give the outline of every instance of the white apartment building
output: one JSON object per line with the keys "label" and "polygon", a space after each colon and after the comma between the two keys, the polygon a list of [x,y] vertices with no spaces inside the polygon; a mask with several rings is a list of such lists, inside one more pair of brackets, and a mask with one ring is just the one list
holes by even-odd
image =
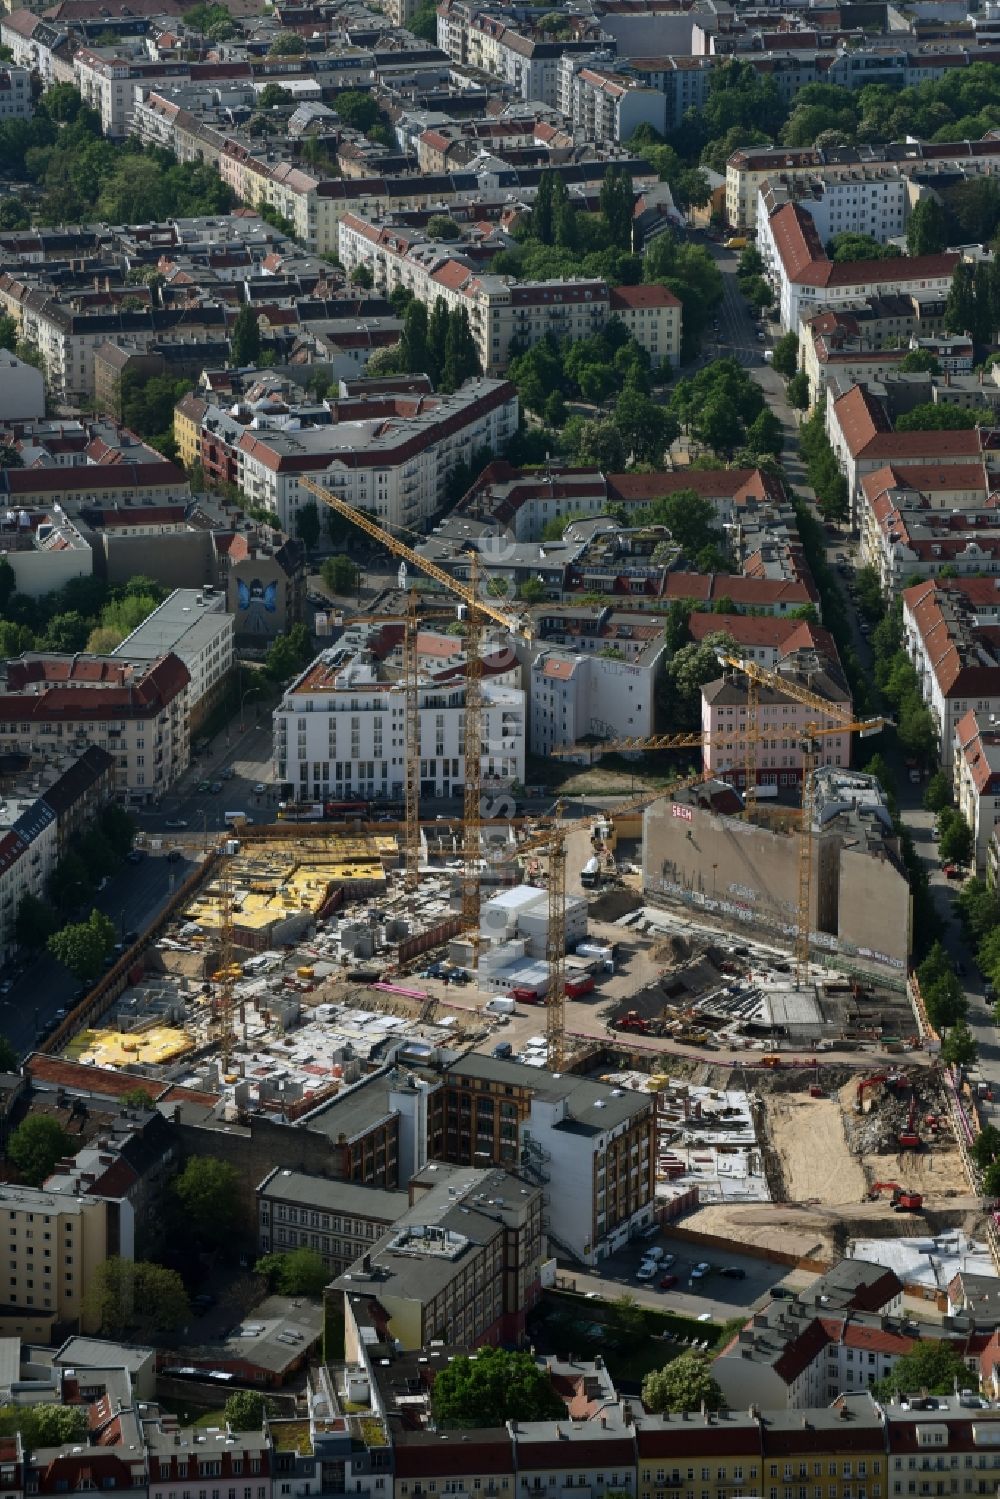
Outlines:
{"label": "white apartment building", "polygon": [[583,654],[558,648],[543,648],[530,665],[530,695],[531,753],[549,756],[554,749],[571,747],[588,735],[611,739],[646,736],[654,732],[656,681],[664,665],[666,646],[662,634],[630,662],[621,655]]}
{"label": "white apartment building", "polygon": [[550,333],[560,339],[582,339],[600,331],[611,318],[619,318],[649,355],[654,368],[666,360],[679,363],[683,315],[679,299],[664,287],[656,285],[610,287],[602,280],[515,282],[509,277],[481,273],[451,245],[435,245],[418,232],[385,224],[354,212],[344,214],[339,227],[339,258],[348,274],[361,265],[372,273],[375,289],[388,296],[400,286],[431,307],[440,296],[451,310],[466,310],[483,371],[496,376],[506,369],[514,339],[520,349],[532,346]]}
{"label": "white apartment building", "polygon": [[969,710],[957,723],[954,741],[954,783],[957,808],[974,833],[975,873],[982,877],[987,872],[990,841],[1000,822],[1000,732],[994,727],[983,727],[975,710]]}
{"label": "white apartment building", "polygon": [[[340,644],[319,656],[288,689],[274,713],[274,769],[277,780],[292,784],[296,800],[350,797],[400,798],[404,795],[406,755],[405,689],[401,674],[401,629],[388,635],[385,627],[370,632],[361,646]],[[420,795],[445,797],[465,787],[465,668],[434,669],[421,654],[419,706]],[[484,664],[480,766],[484,785],[498,787],[524,780],[526,733],[525,696],[521,688],[510,684],[511,665],[504,665],[499,676],[491,676],[488,659]]]}
{"label": "white apartment building", "polygon": [[93,744],[107,751],[115,761],[116,787],[139,805],[157,800],[189,766],[190,748],[187,700],[189,673],[177,656],[168,654],[144,668],[110,657],[33,655],[7,663],[6,690],[0,694],[0,750],[44,755],[83,751]]}
{"label": "white apartment building", "polygon": [[[270,1437],[262,1431],[231,1431],[227,1424],[208,1430],[191,1427],[165,1430],[159,1425],[148,1423],[143,1427],[148,1471],[148,1499],[189,1499],[195,1489],[209,1493],[206,1484],[214,1485],[219,1494],[232,1499],[271,1499],[273,1455]],[[301,1486],[296,1482],[296,1494]]]}
{"label": "white apartment building", "polygon": [[959,171],[967,176],[990,175],[1000,170],[1000,141],[986,139],[972,142],[926,143],[911,141],[874,145],[788,148],[782,147],[747,147],[737,150],[728,160],[726,172],[726,216],[731,227],[752,231],[757,225],[758,194],[761,184],[771,178],[836,180],[854,178],[860,183],[880,170],[908,177],[919,174],[923,179]]}
{"label": "white apartment building", "polygon": [[34,110],[30,81],[30,73],[27,68],[12,66],[0,67],[0,121],[15,119],[27,120],[32,117]]}
{"label": "white apartment building", "polygon": [[185,79],[190,71],[188,63],[152,60],[144,51],[125,56],[127,46],[102,48],[83,46],[75,53],[73,61],[76,84],[84,101],[100,114],[103,133],[110,138],[124,138],[131,130],[136,100],[142,89],[174,78]]}
{"label": "white apartment building", "polygon": [[10,509],[0,521],[0,552],[14,572],[17,591],[29,597],[39,598],[79,577],[90,577],[93,571],[92,547],[59,505],[55,504],[48,510]]}
{"label": "white apartment building", "polygon": [[560,111],[590,140],[627,142],[640,124],[648,124],[661,134],[667,131],[667,99],[665,93],[614,71],[613,60],[606,54],[598,54],[589,59],[582,59],[572,54],[564,54],[559,61],[558,92]]}
{"label": "white apartment building", "polygon": [[112,656],[127,661],[143,669],[171,652],[185,665],[190,677],[187,695],[190,731],[194,733],[224,692],[235,663],[234,638],[235,616],[226,612],[226,591],[207,587],[201,589],[176,589],[112,652]]}
{"label": "white apartment building", "polygon": [[897,166],[856,169],[851,175],[832,177],[797,174],[786,182],[780,175],[761,182],[758,192],[756,219],[758,230],[777,208],[793,200],[812,218],[820,238],[825,243],[835,234],[846,232],[864,233],[884,243],[903,234],[913,201],[920,195],[917,186]]}
{"label": "white apartment building", "polygon": [[[820,727],[833,728],[839,719],[832,716],[824,721],[816,709],[808,708],[774,688],[761,686],[757,696],[757,722],[761,736],[756,745],[755,768],[757,784],[784,787],[799,784],[802,774],[801,738],[807,725],[819,719]],[[705,771],[739,788],[746,786],[746,681],[739,673],[725,675],[702,687],[703,764]],[[838,665],[811,649],[790,652],[776,669],[793,683],[829,701],[839,717],[851,711],[851,695]],[[817,765],[850,766],[852,736],[845,730],[820,737]]]}
{"label": "white apartment building", "polygon": [[276,512],[283,530],[294,535],[298,507],[314,498],[299,482],[302,477],[312,478],[355,507],[371,510],[381,522],[417,528],[441,508],[448,478],[456,466],[484,449],[498,454],[518,430],[518,400],[514,385],[504,381],[475,378],[450,395],[379,396],[338,401],[332,425],[273,431],[247,429],[241,437],[237,454],[240,488],[248,502]]}
{"label": "white apartment building", "polygon": [[816,224],[801,202],[784,202],[767,216],[757,221],[757,244],[779,303],[781,329],[798,333],[800,320],[814,315],[818,310],[861,306],[870,298],[885,294],[934,293],[945,299],[960,255],[952,253],[914,257],[902,256],[870,261],[833,262],[828,258]]}
{"label": "white apartment building", "polygon": [[994,578],[931,579],[903,590],[903,644],[918,676],[923,699],[933,715],[939,731],[940,768],[953,772],[957,725],[972,710],[983,724],[1000,712],[1000,651],[993,638],[1000,620],[1000,591]]}

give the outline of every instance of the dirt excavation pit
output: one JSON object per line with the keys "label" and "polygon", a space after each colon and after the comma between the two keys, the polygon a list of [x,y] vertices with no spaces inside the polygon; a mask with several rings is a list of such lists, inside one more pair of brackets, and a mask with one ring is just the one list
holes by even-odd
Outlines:
{"label": "dirt excavation pit", "polygon": [[866,1198],[868,1186],[861,1164],[851,1153],[845,1135],[841,1108],[837,1098],[814,1098],[806,1094],[770,1094],[766,1104],[771,1141],[780,1163],[787,1202],[815,1203],[827,1206],[856,1205]]}

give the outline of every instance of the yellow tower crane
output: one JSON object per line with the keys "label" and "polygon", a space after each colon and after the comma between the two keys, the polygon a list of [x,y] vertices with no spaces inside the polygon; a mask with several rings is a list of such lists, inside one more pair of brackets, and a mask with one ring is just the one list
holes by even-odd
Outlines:
{"label": "yellow tower crane", "polygon": [[[464,583],[415,550],[364,513],[357,510],[331,490],[306,477],[299,482],[321,502],[344,517],[394,555],[426,574],[466,605],[466,648],[467,666],[465,724],[464,868],[462,898],[463,924],[472,931],[474,944],[478,935],[480,900],[482,705],[482,634],[484,621],[491,620],[508,632],[530,640],[533,631],[530,617],[505,610],[481,595],[477,570],[478,554],[471,554],[469,583]],[[419,708],[416,681],[416,642],[405,656],[407,701],[406,745],[407,749],[405,863],[408,888],[416,887],[419,853],[419,822],[415,811],[419,790]]]}

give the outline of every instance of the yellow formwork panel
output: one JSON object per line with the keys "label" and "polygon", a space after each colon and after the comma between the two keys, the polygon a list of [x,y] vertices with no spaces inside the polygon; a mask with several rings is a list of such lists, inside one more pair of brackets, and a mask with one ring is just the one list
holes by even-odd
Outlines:
{"label": "yellow formwork panel", "polygon": [[183,1029],[169,1026],[157,1026],[140,1032],[124,1032],[112,1029],[88,1029],[78,1033],[66,1047],[65,1054],[75,1060],[100,1066],[122,1067],[139,1063],[150,1065],[164,1064],[194,1049],[194,1041]]}

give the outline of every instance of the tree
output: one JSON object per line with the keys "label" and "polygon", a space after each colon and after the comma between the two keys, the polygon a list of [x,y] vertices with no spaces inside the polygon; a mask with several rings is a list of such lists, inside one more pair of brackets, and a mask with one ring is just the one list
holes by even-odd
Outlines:
{"label": "tree", "polygon": [[265,671],[272,681],[284,683],[301,671],[311,658],[313,653],[308,633],[304,624],[297,624],[274,640],[268,652],[265,663]]}
{"label": "tree", "polygon": [[276,57],[301,55],[307,50],[305,40],[293,32],[279,32],[270,45],[268,55]]}
{"label": "tree", "polygon": [[680,426],[673,413],[636,389],[627,386],[618,397],[612,419],[621,434],[625,449],[631,452],[634,462],[661,463],[666,449],[675,441],[680,431]]}
{"label": "tree", "polygon": [[986,410],[975,408],[960,408],[942,403],[925,402],[917,405],[898,417],[895,426],[898,431],[970,430],[980,425],[992,425],[993,419]]}
{"label": "tree", "polygon": [[461,230],[459,225],[451,216],[444,214],[434,214],[429,219],[426,228],[427,236],[433,240],[455,241],[461,238]]}
{"label": "tree", "polygon": [[259,1432],[263,1427],[266,1408],[263,1395],[254,1390],[237,1390],[227,1400],[224,1407],[225,1420],[230,1429],[237,1432]]}
{"label": "tree", "polygon": [[612,420],[603,418],[589,419],[576,417],[569,420],[563,430],[562,436],[570,453],[579,465],[591,467],[605,474],[620,472],[625,468],[626,456],[624,442],[621,432]]}
{"label": "tree", "polygon": [[545,598],[545,586],[541,579],[532,576],[523,580],[518,587],[518,597],[529,603],[536,603]]}
{"label": "tree", "polygon": [[446,331],[444,364],[441,371],[440,388],[445,391],[458,390],[467,380],[480,374],[480,362],[467,311],[461,307],[450,312]]}
{"label": "tree", "polygon": [[[942,824],[943,829],[939,844],[939,852],[943,860],[963,864],[968,862],[973,852],[974,840],[972,831],[960,813],[956,812]],[[942,809],[942,815],[948,809]]]}
{"label": "tree", "polygon": [[323,561],[321,575],[325,584],[334,595],[346,595],[353,594],[357,587],[358,575],[357,565],[343,554],[337,554]]}
{"label": "tree", "polygon": [[955,268],[946,303],[944,316],[945,328],[952,333],[971,333],[976,320],[974,278],[974,271],[970,263],[961,259]]}
{"label": "tree", "polygon": [[927,784],[922,798],[924,808],[936,814],[952,804],[952,780],[944,771],[938,770],[931,777]]}
{"label": "tree", "polygon": [[259,1259],[255,1266],[257,1273],[265,1276],[271,1287],[284,1295],[295,1296],[300,1295],[319,1298],[332,1278],[320,1254],[315,1250],[304,1247],[285,1253],[272,1253]]}
{"label": "tree", "polygon": [[257,108],[261,110],[270,110],[276,107],[294,102],[294,96],[279,84],[275,83],[268,83],[261,91],[257,97]]}
{"label": "tree", "polygon": [[1000,1129],[991,1124],[986,1124],[981,1130],[970,1147],[970,1152],[977,1165],[983,1170],[1000,1156]]}
{"label": "tree", "polygon": [[315,548],[319,541],[321,530],[320,519],[317,505],[314,500],[310,500],[299,507],[296,513],[295,522],[296,534],[302,541],[307,551],[311,551]]}
{"label": "tree", "polygon": [[916,348],[909,351],[898,364],[899,371],[906,373],[926,373],[936,375],[940,373],[940,364],[936,357],[928,350]]}
{"label": "tree", "polygon": [[58,923],[55,913],[50,906],[29,892],[25,892],[18,906],[14,932],[18,944],[33,951],[39,950],[45,946],[48,939],[57,929]]}
{"label": "tree", "polygon": [[554,1389],[548,1372],[536,1364],[530,1353],[483,1346],[471,1357],[456,1357],[437,1372],[432,1389],[432,1411],[438,1428],[502,1427],[507,1421],[557,1419],[565,1414],[565,1405]]}
{"label": "tree", "polygon": [[794,332],[789,332],[777,340],[773,348],[772,361],[772,368],[779,374],[786,378],[790,379],[796,374],[798,367],[798,338]]}
{"label": "tree", "polygon": [[18,1169],[29,1185],[37,1187],[42,1185],[60,1159],[73,1153],[70,1137],[56,1119],[47,1115],[29,1115],[10,1136],[7,1147],[7,1156]]}
{"label": "tree", "polygon": [[881,1399],[925,1391],[935,1395],[953,1394],[956,1384],[959,1389],[971,1389],[978,1386],[978,1378],[968,1368],[954,1346],[945,1339],[934,1338],[920,1341],[907,1353],[899,1358],[891,1372],[875,1384],[876,1397]]}
{"label": "tree", "polygon": [[719,540],[718,513],[712,502],[700,495],[693,489],[684,489],[656,500],[647,513],[652,523],[666,525],[673,539],[688,557],[695,558],[701,551]]}
{"label": "tree", "polygon": [[9,1073],[17,1073],[20,1069],[20,1058],[18,1053],[7,1037],[0,1035],[0,1072]]}
{"label": "tree", "polygon": [[99,820],[102,831],[118,857],[123,858],[132,849],[137,825],[131,814],[117,804],[112,803],[103,810]]}
{"label": "tree", "polygon": [[374,277],[372,271],[365,265],[358,265],[351,271],[349,279],[351,285],[361,287],[362,289],[369,290],[374,286]]}
{"label": "tree", "polygon": [[676,727],[681,730],[698,727],[701,717],[701,689],[704,684],[718,678],[721,672],[718,653],[722,649],[735,650],[735,644],[731,636],[724,631],[708,635],[702,642],[693,642],[680,648],[668,664],[666,674],[672,705],[672,719],[676,717]]}
{"label": "tree", "polygon": [[238,367],[254,366],[258,364],[261,352],[261,339],[257,313],[250,304],[243,304],[238,311],[233,327],[230,340],[231,354],[234,365]]}
{"label": "tree", "polygon": [[154,1106],[154,1100],[148,1091],[140,1087],[136,1087],[122,1094],[119,1101],[124,1107],[139,1110],[151,1110]]}
{"label": "tree", "polygon": [[790,405],[799,410],[807,410],[810,402],[810,390],[808,376],[804,371],[798,371],[786,384],[786,395]]}
{"label": "tree", "polygon": [[648,1372],[642,1383],[642,1399],[645,1406],[654,1413],[669,1412],[689,1412],[701,1409],[717,1410],[723,1405],[723,1396],[721,1388],[711,1372],[711,1361],[707,1355],[691,1351],[680,1355],[661,1370]]}
{"label": "tree", "polygon": [[608,228],[612,244],[622,249],[631,249],[634,208],[634,193],[631,175],[625,167],[609,166],[604,174],[599,199],[600,212]]}
{"label": "tree", "polygon": [[16,322],[11,316],[0,316],[0,348],[13,352],[16,346],[18,335],[18,327]]}
{"label": "tree", "polygon": [[115,1338],[130,1337],[138,1341],[156,1339],[158,1335],[173,1333],[187,1321],[190,1315],[190,1306],[181,1278],[175,1271],[150,1262],[111,1257],[93,1268],[84,1300],[85,1313],[97,1323],[102,1335]]}
{"label": "tree", "polygon": [[783,444],[783,428],[780,420],[770,409],[764,408],[747,430],[747,445],[753,453],[763,455],[770,454],[777,458],[780,454]]}
{"label": "tree", "polygon": [[336,110],[342,122],[351,128],[363,133],[370,129],[377,122],[379,115],[378,104],[371,94],[358,90],[347,90],[336,97]]}
{"label": "tree", "polygon": [[99,973],[105,958],[112,950],[116,941],[114,923],[103,913],[94,908],[85,921],[68,925],[48,938],[47,951],[81,980],[91,980]]}
{"label": "tree", "polygon": [[20,1433],[25,1453],[41,1447],[59,1446],[87,1441],[89,1434],[88,1411],[85,1405],[40,1404],[29,1406],[5,1406],[0,1409],[0,1435],[9,1436]]}
{"label": "tree", "polygon": [[907,249],[911,256],[919,256],[937,254],[945,250],[948,242],[948,224],[945,209],[937,198],[929,194],[915,205],[910,215],[906,230]]}
{"label": "tree", "polygon": [[854,231],[846,231],[833,235],[827,247],[831,259],[836,263],[887,259],[897,257],[900,252],[896,247],[884,244],[867,234]]}
{"label": "tree", "polygon": [[211,1157],[191,1156],[173,1183],[173,1193],[183,1212],[186,1226],[197,1240],[209,1247],[220,1247],[231,1241],[239,1226],[241,1218],[240,1181],[237,1171],[230,1164]]}
{"label": "tree", "polygon": [[947,1033],[942,1043],[940,1055],[943,1061],[957,1067],[968,1067],[974,1063],[978,1055],[978,1047],[974,1037],[965,1020],[960,1020]]}

